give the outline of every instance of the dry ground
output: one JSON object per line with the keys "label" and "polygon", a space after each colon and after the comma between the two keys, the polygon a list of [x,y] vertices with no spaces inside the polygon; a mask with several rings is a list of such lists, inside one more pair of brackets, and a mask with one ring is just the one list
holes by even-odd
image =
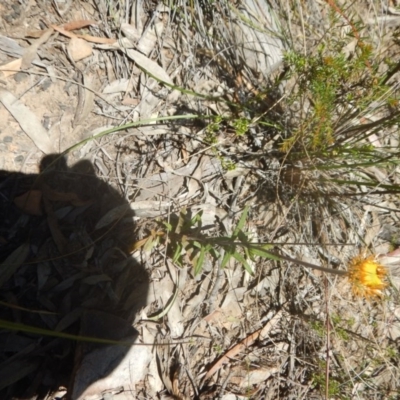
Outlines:
{"label": "dry ground", "polygon": [[[195,276],[190,254],[183,255],[180,265],[170,252],[176,236],[165,240],[154,233],[166,230],[162,220],[174,226],[181,210],[186,209],[186,219],[199,215],[198,229],[209,237],[231,236],[245,206],[251,207],[244,229],[254,241],[293,244],[282,247],[283,254],[306,262],[345,270],[350,258],[367,248],[375,254],[386,254],[399,246],[399,195],[388,194],[342,197],[329,194],[316,171],[301,170],[301,163],[284,170],[285,159],[278,146],[301,112],[301,105],[285,104],[285,95],[294,86],[292,81],[273,87],[274,80],[283,72],[282,55],[291,43],[299,49],[313,49],[329,34],[341,36],[340,28],[330,31],[328,15],[336,10],[326,1],[285,2],[243,1],[236,2],[200,1],[78,1],[7,1],[0,3],[0,66],[0,169],[35,174],[43,154],[67,152],[69,165],[86,158],[95,166],[97,175],[121,194],[135,212],[135,241],[151,237],[156,243],[132,249],[132,256],[144,266],[151,280],[145,306],[135,315],[133,326],[140,332],[136,342],[152,346],[133,346],[119,366],[109,366],[113,345],[93,352],[64,374],[71,376],[70,385],[57,387],[29,371],[41,391],[39,398],[122,399],[321,399],[400,399],[399,349],[400,329],[399,279],[394,273],[383,299],[369,301],[354,297],[347,279],[307,269],[290,262],[259,259],[249,263],[253,276],[232,258],[222,271],[215,260],[206,256],[201,272]],[[352,3],[346,11],[368,24],[367,33],[379,51],[388,51],[388,57],[398,58],[396,4],[369,1]],[[399,169],[375,168],[368,171],[379,180],[400,184]],[[381,131],[374,144],[398,146],[399,132],[393,128]],[[267,116],[270,124],[242,129],[239,122]],[[345,32],[349,24],[340,15],[338,24]],[[22,357],[22,348],[15,347],[12,355]],[[284,134],[275,127],[278,122],[287,129]],[[12,385],[0,380],[2,390]]]}

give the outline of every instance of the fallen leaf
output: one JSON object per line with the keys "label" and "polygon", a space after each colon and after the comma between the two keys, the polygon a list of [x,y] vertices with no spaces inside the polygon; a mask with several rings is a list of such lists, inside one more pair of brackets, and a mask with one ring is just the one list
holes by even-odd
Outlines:
{"label": "fallen leaf", "polygon": [[22,58],[20,58],[15,60],[14,60],[4,65],[0,66],[0,71],[2,71],[2,76],[6,78],[15,74],[21,70]]}
{"label": "fallen leaf", "polygon": [[44,198],[50,201],[61,201],[68,202],[77,207],[87,205],[92,203],[92,200],[81,200],[76,193],[70,192],[59,192],[52,189],[46,184],[42,183],[41,186]]}
{"label": "fallen leaf", "polygon": [[120,78],[122,79],[115,80],[111,82],[103,89],[102,93],[107,94],[117,93],[121,92],[125,92],[127,91],[130,84],[131,80],[126,78]]}
{"label": "fallen leaf", "polygon": [[43,200],[44,207],[47,217],[47,223],[51,233],[53,239],[55,244],[56,244],[57,248],[61,254],[65,254],[68,242],[67,238],[63,234],[59,226],[58,220],[51,205],[49,200],[45,196]]}
{"label": "fallen leaf", "polygon": [[83,39],[89,42],[103,44],[113,44],[117,42],[117,40],[113,38],[97,37],[89,35],[77,35],[78,37]]}
{"label": "fallen leaf", "polygon": [[25,37],[33,38],[37,39],[41,37],[43,34],[43,30],[33,30],[35,31],[30,31],[25,34]]}
{"label": "fallen leaf", "polygon": [[60,26],[55,25],[51,25],[52,28],[67,37],[71,38],[80,38],[90,42],[102,44],[113,44],[117,42],[117,40],[116,39],[100,37],[96,37],[89,35],[81,35],[75,34],[67,30]]}
{"label": "fallen leaf", "polygon": [[[78,86],[78,105],[76,110],[75,117],[73,122],[73,126],[75,127],[86,121],[86,120],[93,108],[94,104],[94,91],[93,93],[94,85],[92,79],[86,75],[83,75],[83,86]],[[77,40],[83,41],[81,39],[72,39],[71,42]],[[86,46],[90,46],[86,42],[82,41]]]}
{"label": "fallen leaf", "polygon": [[92,47],[84,40],[80,38],[75,37],[70,39],[70,41],[67,48],[68,53],[73,60],[75,61],[79,61],[91,55],[92,53]]}
{"label": "fallen leaf", "polygon": [[42,215],[41,204],[42,196],[42,192],[39,190],[31,190],[15,198],[14,199],[14,204],[22,211],[27,214],[32,215],[38,216]]}
{"label": "fallen leaf", "polygon": [[63,35],[70,38],[75,38],[79,37],[77,35],[73,33],[68,31],[61,27],[56,25],[51,25],[52,28]]}
{"label": "fallen leaf", "polygon": [[126,205],[121,205],[111,209],[103,216],[100,219],[97,223],[95,227],[95,230],[103,228],[109,225],[118,221],[127,216],[129,216],[130,209],[130,205],[128,204]]}
{"label": "fallen leaf", "polygon": [[30,246],[28,243],[24,243],[11,253],[0,265],[0,287],[2,287],[4,283],[8,281],[15,272],[21,266],[28,256],[30,251]]}
{"label": "fallen leaf", "polygon": [[93,25],[97,25],[96,21],[92,20],[78,20],[76,21],[72,21],[63,25],[62,24],[62,28],[66,30],[66,31],[70,31],[80,29]]}
{"label": "fallen leaf", "polygon": [[158,80],[164,82],[168,83],[169,85],[173,85],[173,82],[168,73],[159,65],[154,61],[150,59],[141,53],[135,50],[131,49],[122,49],[128,56],[130,58],[145,72],[151,75]]}
{"label": "fallen leaf", "polygon": [[210,369],[204,377],[204,382],[210,378],[224,365],[230,362],[230,360],[250,346],[254,344],[256,340],[260,337],[265,338],[272,329],[276,324],[282,315],[282,311],[279,311],[264,327],[251,334],[236,345],[230,349],[221,357],[217,361]]}
{"label": "fallen leaf", "polygon": [[33,61],[37,56],[37,51],[40,46],[46,42],[50,38],[54,31],[51,27],[50,29],[44,30],[42,36],[36,40],[28,47],[24,50],[24,55],[23,53],[22,60],[21,69],[26,69],[30,66]]}
{"label": "fallen leaf", "polygon": [[50,139],[47,132],[36,115],[9,91],[0,88],[0,101],[4,106],[17,121],[21,127],[34,143],[43,153],[47,154],[56,152],[53,142]]}
{"label": "fallen leaf", "polygon": [[[0,51],[12,57],[19,58],[23,56],[25,49],[26,48],[21,47],[16,41],[7,37],[0,35]],[[34,64],[43,68],[48,68],[48,66],[37,59],[33,61],[33,65]]]}

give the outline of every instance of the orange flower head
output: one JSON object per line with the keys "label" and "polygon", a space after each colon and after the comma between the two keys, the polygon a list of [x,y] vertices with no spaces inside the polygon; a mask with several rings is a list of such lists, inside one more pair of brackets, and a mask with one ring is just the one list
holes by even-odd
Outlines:
{"label": "orange flower head", "polygon": [[387,274],[387,271],[385,267],[377,262],[374,256],[371,256],[366,258],[361,255],[355,257],[350,261],[349,266],[348,277],[352,285],[352,290],[355,295],[369,298],[382,296],[382,291],[387,287],[387,283],[384,280]]}

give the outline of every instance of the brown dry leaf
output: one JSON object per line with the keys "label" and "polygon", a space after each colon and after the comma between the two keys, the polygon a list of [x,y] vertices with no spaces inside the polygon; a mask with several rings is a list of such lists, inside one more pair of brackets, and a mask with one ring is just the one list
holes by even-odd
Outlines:
{"label": "brown dry leaf", "polygon": [[236,345],[227,351],[210,369],[204,377],[204,382],[210,378],[224,365],[229,363],[231,358],[233,358],[238,354],[245,350],[248,347],[254,344],[256,340],[260,337],[265,337],[272,329],[278,322],[282,315],[282,311],[279,311],[264,327],[251,334]]}
{"label": "brown dry leaf", "polygon": [[0,71],[2,71],[2,76],[6,78],[15,74],[21,70],[22,58],[20,58],[15,60],[14,60],[4,65],[0,66]]}
{"label": "brown dry leaf", "polygon": [[62,27],[54,25],[51,25],[52,28],[67,37],[72,38],[80,38],[90,42],[102,44],[112,44],[116,43],[116,39],[100,37],[96,37],[89,35],[81,35],[75,34],[67,30]]}
{"label": "brown dry leaf", "polygon": [[79,116],[74,123],[74,126],[81,123],[81,122],[86,120],[92,110],[94,106],[94,83],[92,78],[86,75],[83,75],[84,92],[83,95],[84,96],[83,101],[83,107],[79,112]]}
{"label": "brown dry leaf", "polygon": [[21,69],[26,69],[30,66],[33,61],[37,56],[37,51],[40,46],[46,42],[50,38],[54,31],[51,27],[50,29],[45,30],[40,38],[34,41],[29,47],[24,50],[24,55],[23,53],[22,60]]}
{"label": "brown dry leaf", "polygon": [[[0,51],[12,57],[19,58],[23,56],[24,52],[26,49],[22,47],[14,40],[4,36],[0,35]],[[33,65],[34,64],[43,68],[48,68],[48,66],[37,59],[33,61]],[[37,36],[40,37],[43,32],[44,31],[40,31],[41,33]]]}
{"label": "brown dry leaf", "polygon": [[59,192],[52,189],[47,185],[46,184],[42,184],[41,186],[44,198],[51,201],[61,201],[68,202],[77,207],[87,205],[93,202],[91,201],[93,200],[81,200],[75,193],[71,192]]}
{"label": "brown dry leaf", "polygon": [[[11,76],[18,72],[22,69],[28,68],[33,61],[37,56],[37,51],[40,45],[46,42],[49,38],[53,32],[53,29],[49,29],[46,31],[39,31],[35,32],[35,37],[40,38],[40,39],[36,41],[30,46],[22,50],[23,54],[22,58],[12,61],[0,67],[0,71],[3,71],[3,76],[6,77]],[[31,33],[29,36],[33,36]]]}
{"label": "brown dry leaf", "polygon": [[26,37],[38,39],[39,38],[43,35],[43,30],[33,30],[35,31],[30,31],[25,34]]}
{"label": "brown dry leaf", "polygon": [[89,42],[101,44],[113,44],[117,42],[117,40],[112,38],[98,37],[93,36],[89,35],[77,35],[78,37],[83,39]]}
{"label": "brown dry leaf", "polygon": [[31,190],[15,198],[14,199],[14,204],[22,211],[27,214],[32,215],[38,216],[42,215],[41,204],[42,196],[42,192],[39,190]]}
{"label": "brown dry leaf", "polygon": [[72,21],[63,25],[62,24],[62,28],[68,31],[70,31],[80,29],[93,25],[97,25],[97,22],[93,20],[79,20],[75,21]]}
{"label": "brown dry leaf", "polygon": [[92,52],[92,46],[89,44],[84,40],[80,38],[71,38],[67,48],[69,56],[75,61],[79,61],[89,56],[91,56]]}
{"label": "brown dry leaf", "polygon": [[267,367],[257,367],[259,368],[249,370],[249,368],[240,364],[233,366],[230,372],[231,372],[232,378],[230,379],[230,383],[238,386],[242,390],[248,390],[253,387],[261,384],[267,380],[270,376],[278,372],[280,368],[275,366]]}
{"label": "brown dry leaf", "polygon": [[35,114],[12,94],[8,91],[0,88],[0,101],[4,106],[17,121],[21,127],[34,143],[43,153],[47,154],[56,152],[53,142],[50,139],[47,132]]}
{"label": "brown dry leaf", "polygon": [[52,28],[63,35],[70,38],[76,38],[79,36],[75,34],[71,32],[70,32],[59,26],[55,25],[51,25]]}
{"label": "brown dry leaf", "polygon": [[52,207],[49,200],[45,196],[43,199],[44,207],[47,217],[47,222],[53,239],[55,244],[56,244],[57,248],[61,254],[65,254],[67,247],[68,241],[62,232],[59,226],[57,217],[56,217]]}

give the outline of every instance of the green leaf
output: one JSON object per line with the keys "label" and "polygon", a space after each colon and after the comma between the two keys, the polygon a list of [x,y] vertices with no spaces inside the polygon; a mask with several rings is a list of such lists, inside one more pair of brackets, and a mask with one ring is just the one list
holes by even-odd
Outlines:
{"label": "green leaf", "polygon": [[[192,246],[196,248],[201,249],[203,247],[205,246],[204,245],[201,243],[195,240],[192,241]],[[205,247],[208,247],[208,245],[206,246]]]}
{"label": "green leaf", "polygon": [[173,256],[173,262],[181,264],[179,262],[182,252],[182,247],[180,243],[176,243],[176,247]]}
{"label": "green leaf", "polygon": [[226,250],[226,251],[222,260],[221,264],[221,268],[225,268],[225,267],[232,255],[233,251],[229,250]]}
{"label": "green leaf", "polygon": [[129,346],[136,345],[142,345],[133,342],[132,340],[131,342],[125,341],[125,342],[106,339],[102,339],[94,337],[75,335],[63,332],[34,327],[34,326],[11,322],[6,320],[0,320],[0,328],[8,330],[24,332],[41,336],[48,336],[80,341],[95,343]]}
{"label": "green leaf", "polygon": [[184,208],[180,211],[177,225],[175,229],[175,233],[179,234],[184,232],[184,228],[186,217],[187,212],[186,208]]}
{"label": "green leaf", "polygon": [[166,228],[168,232],[172,232],[173,228],[172,224],[168,223],[170,222],[164,221],[162,222]]}
{"label": "green leaf", "polygon": [[153,237],[154,236],[149,236],[143,247],[143,250],[148,253],[152,251],[153,248],[157,245],[159,240],[159,236]]}
{"label": "green leaf", "polygon": [[235,252],[234,254],[233,252],[233,257],[239,262],[243,265],[246,270],[250,275],[254,276],[254,273],[251,267],[247,262],[243,256],[239,253]]}
{"label": "green leaf", "polygon": [[235,239],[236,239],[239,233],[240,232],[242,231],[246,221],[248,213],[249,207],[250,206],[246,206],[244,209],[240,219],[233,233],[232,238]]}
{"label": "green leaf", "polygon": [[253,255],[262,257],[268,259],[279,261],[280,259],[280,257],[274,254],[272,254],[263,248],[262,244],[261,246],[254,247],[256,246],[253,246],[249,247],[250,254],[253,256]]}
{"label": "green leaf", "polygon": [[197,276],[202,270],[202,268],[204,261],[206,250],[206,248],[202,247],[198,256],[194,261],[193,259],[194,269],[194,275]]}
{"label": "green leaf", "polygon": [[213,258],[217,260],[220,256],[220,253],[214,248],[210,245],[209,253],[210,253]]}
{"label": "green leaf", "polygon": [[238,237],[239,241],[243,243],[243,244],[247,244],[248,242],[248,237],[243,231],[239,231],[238,233]]}
{"label": "green leaf", "polygon": [[191,219],[190,223],[192,227],[193,226],[197,224],[199,222],[201,222],[202,211],[201,211],[194,215],[195,216]]}

